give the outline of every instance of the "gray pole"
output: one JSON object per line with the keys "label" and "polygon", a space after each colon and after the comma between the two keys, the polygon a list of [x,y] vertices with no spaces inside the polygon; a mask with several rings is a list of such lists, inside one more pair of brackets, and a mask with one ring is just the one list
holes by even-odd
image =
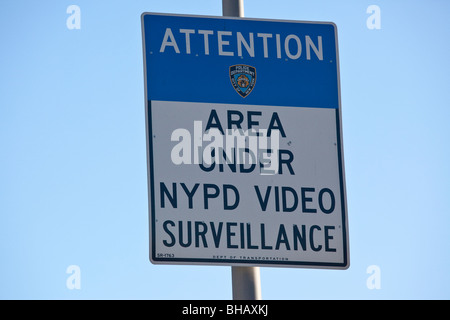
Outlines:
{"label": "gray pole", "polygon": [[242,17],[244,17],[244,0],[222,0],[222,4],[223,16]]}
{"label": "gray pole", "polygon": [[[232,267],[232,277],[233,299],[236,300],[261,300],[260,267]],[[244,17],[244,0],[222,0],[222,4],[223,16],[240,17]]]}
{"label": "gray pole", "polygon": [[233,300],[262,300],[261,294],[260,273],[260,267],[232,267],[232,278]]}

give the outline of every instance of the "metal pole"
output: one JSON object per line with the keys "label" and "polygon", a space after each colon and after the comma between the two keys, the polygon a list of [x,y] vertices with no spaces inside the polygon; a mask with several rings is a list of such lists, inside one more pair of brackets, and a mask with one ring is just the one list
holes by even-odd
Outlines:
{"label": "metal pole", "polygon": [[233,300],[262,300],[261,294],[260,273],[260,267],[232,267],[232,278]]}
{"label": "metal pole", "polygon": [[[233,299],[236,300],[261,300],[260,267],[232,267],[232,277]],[[244,17],[244,0],[222,0],[222,4],[223,16]]]}
{"label": "metal pole", "polygon": [[242,17],[244,17],[244,0],[222,0],[222,6],[223,16]]}

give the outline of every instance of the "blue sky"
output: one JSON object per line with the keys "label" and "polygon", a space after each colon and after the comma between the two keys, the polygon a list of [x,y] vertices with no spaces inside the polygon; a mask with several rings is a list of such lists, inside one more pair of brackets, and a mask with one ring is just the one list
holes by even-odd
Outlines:
{"label": "blue sky", "polygon": [[[221,16],[220,0],[112,1],[47,1],[2,0],[0,6],[0,184],[0,299],[231,299],[231,268],[207,266],[153,266],[148,259],[148,212],[143,65],[140,14],[147,11]],[[329,1],[259,0],[245,0],[245,17],[334,22],[338,26],[344,144],[350,243],[350,267],[347,271],[274,268],[261,268],[262,297],[266,299],[411,299],[450,298],[450,276],[447,270],[450,262],[450,164],[450,125],[450,62],[448,58],[450,31],[447,20],[450,2],[443,0],[400,1],[360,0]],[[68,5],[77,4],[81,11],[81,30],[69,30],[66,25]],[[365,23],[370,16],[366,11],[371,4],[381,8],[381,29],[369,29]],[[79,265],[81,289],[67,288],[67,267]],[[381,289],[369,289],[367,267],[379,266]]]}

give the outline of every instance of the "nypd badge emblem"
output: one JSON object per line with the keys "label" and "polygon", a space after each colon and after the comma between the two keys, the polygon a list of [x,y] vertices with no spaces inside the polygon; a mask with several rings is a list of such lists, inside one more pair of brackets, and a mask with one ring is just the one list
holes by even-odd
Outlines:
{"label": "nypd badge emblem", "polygon": [[253,89],[255,85],[256,79],[256,70],[254,67],[246,65],[234,65],[229,67],[229,74],[232,86],[238,94],[245,98],[250,94]]}

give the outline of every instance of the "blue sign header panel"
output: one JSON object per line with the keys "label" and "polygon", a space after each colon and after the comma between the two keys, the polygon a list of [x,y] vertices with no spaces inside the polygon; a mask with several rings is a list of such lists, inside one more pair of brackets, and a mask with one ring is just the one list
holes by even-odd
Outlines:
{"label": "blue sign header panel", "polygon": [[236,18],[169,15],[146,13],[143,17],[148,100],[263,105],[320,108],[339,108],[339,92],[336,26],[332,23],[317,23]]}

